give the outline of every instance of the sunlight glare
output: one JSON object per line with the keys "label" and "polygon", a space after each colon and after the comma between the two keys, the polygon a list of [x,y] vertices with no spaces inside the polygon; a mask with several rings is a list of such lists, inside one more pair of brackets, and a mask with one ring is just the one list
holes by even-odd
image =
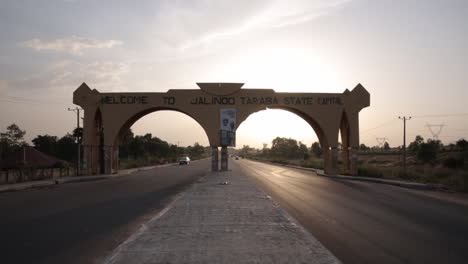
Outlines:
{"label": "sunlight glare", "polygon": [[236,134],[236,147],[241,149],[243,145],[248,145],[252,147],[261,148],[263,147],[263,143],[267,143],[271,148],[271,142],[274,138],[279,137],[293,138],[305,144],[309,147],[313,142],[318,141],[316,134],[310,125],[300,117],[294,114],[284,110],[268,109],[251,115],[238,127]]}
{"label": "sunlight glare", "polygon": [[279,48],[273,49],[269,48],[248,52],[243,56],[235,59],[229,63],[224,67],[211,71],[210,79],[216,80],[240,82],[245,82],[245,88],[271,88],[278,92],[342,92],[342,87],[338,87],[336,74],[331,65],[327,65],[319,56],[307,53],[303,50],[290,48]]}

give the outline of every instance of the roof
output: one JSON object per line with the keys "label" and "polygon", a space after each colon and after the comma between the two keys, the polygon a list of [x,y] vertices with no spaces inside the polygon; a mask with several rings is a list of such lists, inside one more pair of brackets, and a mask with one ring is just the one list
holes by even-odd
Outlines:
{"label": "roof", "polygon": [[58,158],[48,155],[32,147],[27,146],[9,154],[8,154],[6,158],[0,161],[0,169],[17,168],[26,166],[27,167],[34,167],[38,168],[51,167],[56,164],[59,160]]}

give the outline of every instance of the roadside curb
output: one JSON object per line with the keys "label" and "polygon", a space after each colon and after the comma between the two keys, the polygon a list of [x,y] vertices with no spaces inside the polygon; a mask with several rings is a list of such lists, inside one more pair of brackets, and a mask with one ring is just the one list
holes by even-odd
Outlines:
{"label": "roadside curb", "polygon": [[0,185],[0,193],[6,192],[23,190],[32,188],[48,186],[52,185],[61,184],[81,182],[101,180],[120,177],[125,176],[132,174],[136,172],[149,170],[157,168],[167,167],[177,165],[177,163],[170,163],[168,164],[136,168],[123,170],[116,174],[98,175],[79,176],[71,177],[67,177],[56,179],[51,179],[32,181],[12,184],[8,184]]}
{"label": "roadside curb", "polygon": [[330,178],[347,180],[362,181],[377,183],[391,185],[406,188],[424,190],[434,190],[438,189],[434,186],[429,184],[407,182],[394,180],[390,180],[375,178],[366,177],[358,176],[352,176],[338,175],[326,174],[321,170],[313,168],[308,168],[297,166],[270,162],[257,160],[253,160],[253,161],[265,163],[280,166],[316,172],[317,175]]}

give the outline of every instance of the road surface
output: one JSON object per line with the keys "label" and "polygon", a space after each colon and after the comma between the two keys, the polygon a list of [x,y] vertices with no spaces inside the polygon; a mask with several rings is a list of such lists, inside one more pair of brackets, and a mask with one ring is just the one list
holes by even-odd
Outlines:
{"label": "road surface", "polygon": [[230,165],[232,169],[241,169],[259,185],[344,263],[468,263],[468,205],[466,196],[432,192],[406,189],[389,185],[340,180],[317,176],[313,172],[272,165],[245,160],[239,160]]}
{"label": "road surface", "polygon": [[210,165],[208,160],[193,162],[187,166],[171,166],[140,172],[127,176],[107,180],[59,185],[47,188],[27,190],[0,194],[0,263],[99,263],[116,247],[126,239],[148,220],[169,203],[174,196],[199,178],[207,173]]}

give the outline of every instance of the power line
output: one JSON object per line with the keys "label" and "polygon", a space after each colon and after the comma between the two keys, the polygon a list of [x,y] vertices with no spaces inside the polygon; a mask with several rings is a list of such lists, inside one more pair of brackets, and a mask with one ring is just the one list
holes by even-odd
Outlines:
{"label": "power line", "polygon": [[1,98],[0,96],[0,101],[5,102],[20,104],[51,104],[64,105],[69,103],[62,103],[50,101],[46,101],[28,98],[23,97],[11,96],[2,96]]}
{"label": "power line", "polygon": [[376,129],[390,124],[391,123],[396,121],[396,119],[391,119],[393,120],[390,120],[375,127],[363,130],[361,133],[362,134],[363,134]]}
{"label": "power line", "polygon": [[413,118],[431,117],[447,117],[464,116],[468,116],[468,113],[458,113],[454,114],[443,114],[427,115],[413,116]]}

